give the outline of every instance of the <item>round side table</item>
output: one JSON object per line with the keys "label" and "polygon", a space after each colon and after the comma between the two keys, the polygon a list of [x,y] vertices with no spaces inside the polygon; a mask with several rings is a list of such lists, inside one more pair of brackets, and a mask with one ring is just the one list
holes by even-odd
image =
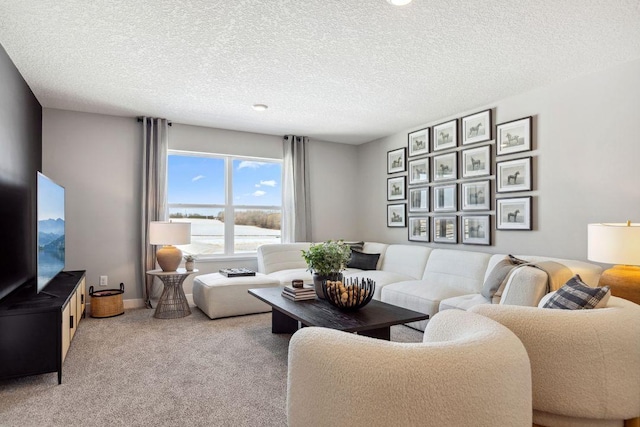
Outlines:
{"label": "round side table", "polygon": [[170,319],[181,318],[190,315],[191,311],[182,286],[185,279],[190,275],[200,271],[196,269],[188,271],[183,268],[180,268],[175,271],[166,272],[160,269],[147,271],[146,274],[158,277],[163,283],[164,287],[163,292],[158,302],[154,316],[155,318],[166,319]]}

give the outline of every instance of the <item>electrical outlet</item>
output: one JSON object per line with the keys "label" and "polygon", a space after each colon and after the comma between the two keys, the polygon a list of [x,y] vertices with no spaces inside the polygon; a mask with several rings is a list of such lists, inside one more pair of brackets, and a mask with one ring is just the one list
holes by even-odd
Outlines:
{"label": "electrical outlet", "polygon": [[105,276],[100,276],[100,281],[99,285],[104,287],[108,286],[108,276],[104,275]]}

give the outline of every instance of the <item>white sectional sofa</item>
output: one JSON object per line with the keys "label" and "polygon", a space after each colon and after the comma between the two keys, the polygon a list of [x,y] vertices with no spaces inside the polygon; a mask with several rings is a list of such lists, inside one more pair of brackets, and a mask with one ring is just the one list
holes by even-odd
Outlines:
{"label": "white sectional sofa", "polygon": [[[500,295],[490,300],[481,294],[485,280],[495,265],[505,258],[508,254],[490,254],[481,252],[434,248],[421,245],[385,244],[365,241],[362,252],[380,255],[376,270],[347,269],[344,273],[346,277],[353,276],[369,278],[376,282],[374,298],[385,302],[428,314],[432,317],[440,310],[454,308],[467,309],[478,304],[498,304],[536,306],[548,289],[547,285],[548,275],[544,271],[534,268],[519,269],[511,275]],[[264,245],[258,248],[258,271],[287,285],[294,279],[302,279],[307,283],[312,283],[312,277],[300,252],[309,248],[310,243]],[[601,272],[600,266],[580,261],[538,256],[515,255],[519,258],[535,263],[553,261],[566,267],[571,274],[579,274],[584,282],[592,286],[597,286]],[[424,331],[428,321],[422,321],[409,325]]]}

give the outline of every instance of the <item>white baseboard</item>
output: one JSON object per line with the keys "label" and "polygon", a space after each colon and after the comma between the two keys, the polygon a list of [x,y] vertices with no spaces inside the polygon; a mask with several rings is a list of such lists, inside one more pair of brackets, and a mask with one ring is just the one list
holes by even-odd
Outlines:
{"label": "white baseboard", "polygon": [[[145,306],[144,300],[141,297],[136,299],[124,299],[123,304],[125,309],[131,309],[144,308]],[[185,294],[186,298],[190,305],[194,305],[193,298],[192,294]],[[90,306],[91,306],[90,302],[86,304],[86,312],[90,314]]]}

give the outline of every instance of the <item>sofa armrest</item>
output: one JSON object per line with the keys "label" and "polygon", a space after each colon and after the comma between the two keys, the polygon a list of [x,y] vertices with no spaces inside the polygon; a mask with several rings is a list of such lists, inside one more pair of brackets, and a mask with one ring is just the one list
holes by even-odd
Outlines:
{"label": "sofa armrest", "polygon": [[[527,306],[536,307],[541,299],[547,292],[547,284],[548,280],[547,273],[537,268],[529,267],[522,267],[515,270],[508,280],[504,289],[499,297],[499,304]],[[496,302],[494,296],[494,303]]]}

